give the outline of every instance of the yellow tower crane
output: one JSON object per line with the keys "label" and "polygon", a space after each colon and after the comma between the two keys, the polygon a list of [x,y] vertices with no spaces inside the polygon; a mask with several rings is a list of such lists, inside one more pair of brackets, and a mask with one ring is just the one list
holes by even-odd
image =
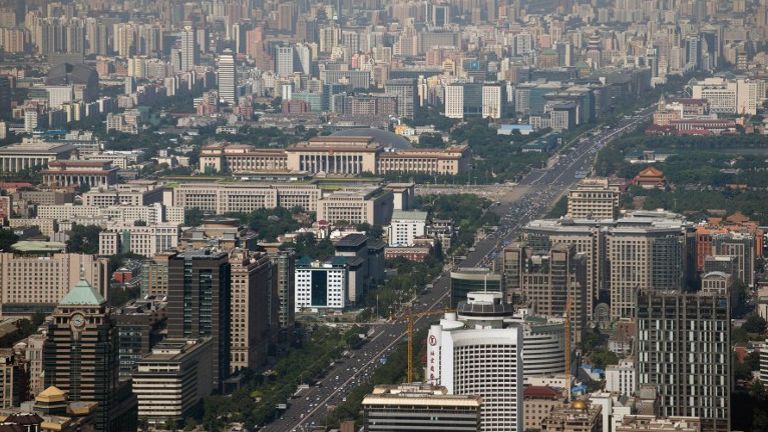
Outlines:
{"label": "yellow tower crane", "polygon": [[413,382],[414,371],[413,362],[414,355],[413,350],[414,326],[415,319],[417,319],[426,316],[437,315],[455,311],[455,309],[431,310],[414,313],[412,309],[409,308],[406,315],[407,325],[407,334],[408,338],[407,351],[407,382],[409,383]]}

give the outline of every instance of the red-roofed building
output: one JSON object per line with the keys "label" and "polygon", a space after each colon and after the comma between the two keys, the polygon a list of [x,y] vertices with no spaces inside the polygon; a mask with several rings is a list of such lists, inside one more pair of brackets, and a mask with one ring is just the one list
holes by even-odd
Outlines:
{"label": "red-roofed building", "polygon": [[633,178],[632,183],[645,189],[658,189],[665,190],[667,185],[663,172],[656,168],[651,166],[644,169]]}
{"label": "red-roofed building", "polygon": [[567,406],[563,392],[552,387],[546,386],[535,386],[529,385],[524,388],[524,430],[535,429],[541,429],[542,421],[550,415],[555,409]]}

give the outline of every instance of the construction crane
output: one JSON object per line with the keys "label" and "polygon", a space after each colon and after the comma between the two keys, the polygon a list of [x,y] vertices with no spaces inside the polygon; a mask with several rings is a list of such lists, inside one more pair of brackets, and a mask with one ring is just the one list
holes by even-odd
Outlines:
{"label": "construction crane", "polygon": [[567,401],[570,401],[571,397],[571,381],[570,377],[571,365],[571,310],[572,298],[569,292],[567,298],[565,308],[565,321],[564,325],[565,337],[565,374],[567,397]]}
{"label": "construction crane", "polygon": [[410,307],[406,315],[408,343],[407,348],[407,382],[409,383],[413,382],[414,369],[413,368],[413,359],[414,355],[413,350],[414,326],[415,319],[418,319],[425,316],[438,315],[455,311],[455,309],[429,310],[414,313]]}

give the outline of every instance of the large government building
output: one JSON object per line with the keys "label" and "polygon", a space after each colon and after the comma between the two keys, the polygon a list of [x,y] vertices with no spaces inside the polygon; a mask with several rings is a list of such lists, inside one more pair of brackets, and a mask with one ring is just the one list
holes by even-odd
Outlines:
{"label": "large government building", "polygon": [[346,176],[356,176],[364,173],[383,174],[400,172],[436,175],[458,175],[466,171],[469,165],[469,153],[467,145],[453,145],[446,148],[413,149],[405,139],[389,132],[374,129],[348,131],[342,134],[315,137],[303,142],[291,145],[284,149],[262,149],[247,145],[239,144],[218,143],[206,146],[201,149],[200,162],[200,171],[209,173],[220,172],[229,172],[238,174],[272,172],[304,172]]}

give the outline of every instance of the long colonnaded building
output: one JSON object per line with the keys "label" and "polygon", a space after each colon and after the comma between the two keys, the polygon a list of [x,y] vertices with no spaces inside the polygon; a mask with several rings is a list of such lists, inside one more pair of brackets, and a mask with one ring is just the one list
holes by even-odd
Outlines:
{"label": "long colonnaded building", "polygon": [[[434,175],[460,175],[469,169],[469,150],[467,145],[453,145],[443,149],[436,148],[422,149],[405,148],[402,144],[393,146],[374,136],[338,136],[332,135],[312,138],[307,141],[291,145],[284,149],[259,149],[248,145],[220,143],[203,147],[200,152],[200,172],[229,172],[239,174],[263,172],[306,172],[345,176],[356,176],[364,173],[383,174],[400,172],[407,173],[420,173]],[[379,136],[384,131],[376,131]]]}

